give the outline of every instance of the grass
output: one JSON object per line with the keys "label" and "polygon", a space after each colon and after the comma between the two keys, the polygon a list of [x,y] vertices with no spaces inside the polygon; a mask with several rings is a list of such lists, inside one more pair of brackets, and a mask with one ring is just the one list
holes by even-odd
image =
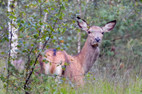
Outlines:
{"label": "grass", "polygon": [[[129,81],[120,81],[116,82],[114,81],[110,81],[104,78],[102,79],[98,79],[92,80],[89,78],[86,79],[86,83],[85,86],[81,87],[74,88],[70,86],[71,85],[65,83],[61,84],[58,85],[52,78],[45,81],[43,82],[45,83],[41,83],[39,87],[33,89],[33,94],[39,93],[46,94],[142,94],[142,79],[141,79],[138,77],[137,77],[133,79],[130,78]],[[32,86],[38,86],[34,84],[33,84]],[[94,76],[90,76],[91,78]],[[121,78],[120,80],[122,80]]]}
{"label": "grass", "polygon": [[78,94],[142,94],[142,80],[138,79],[134,81],[134,80],[131,82],[128,83],[130,84],[126,86],[125,84],[127,83],[118,83],[116,84],[112,82],[107,81],[106,79],[101,79],[103,80],[98,80],[94,81],[91,85],[91,82],[89,82],[85,85],[86,86],[78,90],[77,91]]}
{"label": "grass", "polygon": [[[0,78],[3,73],[4,75],[4,69],[5,71],[4,65],[5,65],[3,61],[4,61],[1,57],[0,60]],[[3,87],[4,87],[3,84],[3,83],[0,79],[0,94],[4,94],[5,90]]]}
{"label": "grass", "polygon": [[[117,80],[119,81],[112,80],[114,81],[111,81],[105,78],[101,78],[92,80],[93,76],[89,76],[91,77],[86,77],[85,81],[86,81],[85,85],[83,87],[79,87],[75,88],[70,86],[70,85],[66,83],[58,84],[54,81],[54,78],[50,77],[43,77],[46,78],[42,81],[40,81],[36,78],[33,79],[35,80],[31,83],[30,88],[31,86],[31,94],[142,94],[142,79],[139,77],[131,77],[127,79],[129,81],[122,81],[122,79]],[[15,89],[9,91],[12,93],[17,94],[22,94],[25,92],[22,90]],[[5,88],[3,87],[3,83],[4,82],[0,81],[0,94],[6,94],[5,92]],[[18,85],[18,82],[15,83]],[[20,85],[19,86],[20,88]]]}
{"label": "grass", "polygon": [[[59,84],[56,82],[54,77],[48,76],[43,75],[43,79],[41,80],[38,79],[38,77],[32,76],[32,80],[30,84],[29,90],[31,90],[31,94],[142,94],[142,86],[141,71],[140,66],[139,64],[134,66],[137,66],[135,67],[130,68],[132,69],[127,68],[128,65],[126,63],[124,68],[122,69],[119,68],[119,60],[115,59],[113,59],[108,58],[107,61],[105,61],[108,65],[109,63],[110,62],[115,62],[116,66],[116,69],[114,70],[113,71],[111,67],[105,69],[105,70],[99,68],[103,68],[103,66],[97,65],[96,65],[97,67],[95,68],[91,68],[93,69],[92,73],[88,73],[84,79],[86,83],[85,84],[83,87],[74,87],[70,86],[73,84],[68,84],[65,82]],[[16,73],[17,78],[11,75],[10,82],[9,90],[10,94],[21,94],[25,93],[23,89],[23,85],[25,81],[23,74],[18,74]],[[3,82],[0,78],[0,94],[6,94],[5,82]],[[0,62],[0,73],[5,75],[6,74],[3,70],[4,63],[1,62],[5,61],[1,59]],[[141,59],[137,59],[133,58],[131,54],[131,58],[128,56],[130,59],[133,59],[132,63],[136,64],[138,61],[139,63]],[[98,68],[98,72],[93,71],[96,70]],[[111,75],[115,73],[115,77]],[[130,61],[125,62],[127,63],[131,63]],[[104,62],[105,59],[103,61],[103,58],[101,62]],[[111,61],[110,61],[108,60],[113,60]]]}

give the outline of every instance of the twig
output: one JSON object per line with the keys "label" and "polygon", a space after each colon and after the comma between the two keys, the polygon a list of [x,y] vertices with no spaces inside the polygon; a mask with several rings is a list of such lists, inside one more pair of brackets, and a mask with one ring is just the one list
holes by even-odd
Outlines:
{"label": "twig", "polygon": [[[33,50],[33,51],[35,46],[32,47],[28,55],[27,68],[26,70],[28,71],[30,69],[30,66],[29,63],[30,63],[31,59],[30,59],[30,56]],[[40,18],[41,18],[42,12],[41,12],[41,6],[42,6],[42,4],[44,4],[45,1],[47,0],[44,0],[44,2],[43,3],[40,3],[40,6],[38,6],[40,8]],[[38,38],[36,40],[37,41],[40,38],[40,34],[42,32],[42,30],[39,30],[39,35]],[[37,45],[37,42],[34,44]],[[40,19],[40,23],[41,23],[41,19]],[[29,75],[27,74],[26,77]],[[41,28],[41,27],[40,27]],[[28,72],[27,72],[28,73]]]}
{"label": "twig", "polygon": [[111,40],[114,41],[124,38],[127,38],[131,36],[129,33],[128,35],[126,35],[114,38],[114,39]]}
{"label": "twig", "polygon": [[[27,87],[27,85],[30,79],[32,74],[33,74],[34,69],[38,59],[41,53],[41,52],[39,52],[36,58],[33,66],[30,72],[28,77],[26,79],[24,86],[24,90],[26,90]],[[49,37],[45,42],[42,48],[42,52],[43,51],[46,46],[46,45],[50,39],[51,38],[51,34],[48,35],[50,36]],[[53,26],[52,31],[51,33],[53,32],[53,30],[54,30],[57,23],[59,19],[57,17],[56,20]],[[59,15],[61,11],[61,7],[62,7],[61,5],[59,12],[58,13]],[[26,91],[25,92],[25,94],[30,94]]]}
{"label": "twig", "polygon": [[[26,67],[27,66],[26,70],[27,70],[26,78],[28,75],[28,70],[30,69],[30,65],[29,65],[31,60],[30,56],[33,50],[34,50],[34,46],[33,46],[30,51],[28,55],[28,59]],[[38,6],[40,9],[40,19],[42,14],[41,7],[43,3],[39,3],[41,4]],[[39,31],[39,35],[37,39],[36,38],[36,42],[35,45],[37,45],[37,41],[40,37],[41,29]],[[40,25],[41,23],[41,18],[40,20]],[[44,0],[44,2],[45,2],[45,1]],[[41,28],[41,27],[40,26],[40,28]]]}

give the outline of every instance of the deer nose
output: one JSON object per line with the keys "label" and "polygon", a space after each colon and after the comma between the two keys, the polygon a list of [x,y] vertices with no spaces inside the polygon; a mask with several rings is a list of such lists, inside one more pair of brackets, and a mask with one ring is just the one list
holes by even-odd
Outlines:
{"label": "deer nose", "polygon": [[98,37],[94,39],[97,41],[95,42],[99,42],[100,40],[100,38]]}

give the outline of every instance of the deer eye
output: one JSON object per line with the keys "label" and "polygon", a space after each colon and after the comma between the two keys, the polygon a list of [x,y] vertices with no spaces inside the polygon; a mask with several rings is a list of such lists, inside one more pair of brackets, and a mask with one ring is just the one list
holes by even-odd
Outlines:
{"label": "deer eye", "polygon": [[104,34],[104,32],[101,33]]}
{"label": "deer eye", "polygon": [[90,32],[92,31],[88,31],[88,34],[92,33]]}

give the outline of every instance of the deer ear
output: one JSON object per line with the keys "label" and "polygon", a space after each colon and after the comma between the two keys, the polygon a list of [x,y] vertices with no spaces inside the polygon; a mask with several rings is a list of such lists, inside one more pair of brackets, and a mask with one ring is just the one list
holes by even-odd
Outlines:
{"label": "deer ear", "polygon": [[87,31],[88,30],[88,26],[85,20],[84,20],[79,17],[77,17],[77,21],[78,25],[82,30]]}
{"label": "deer ear", "polygon": [[108,32],[112,30],[115,26],[116,24],[116,20],[112,20],[114,21],[109,22],[103,27],[102,27],[104,31],[104,32]]}

